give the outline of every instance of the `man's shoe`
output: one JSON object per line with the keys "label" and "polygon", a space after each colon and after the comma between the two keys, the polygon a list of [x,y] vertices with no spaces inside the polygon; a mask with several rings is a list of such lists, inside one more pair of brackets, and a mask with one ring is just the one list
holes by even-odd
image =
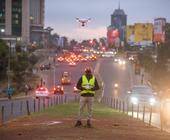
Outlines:
{"label": "man's shoe", "polygon": [[75,125],[75,127],[79,127],[83,125],[82,124],[81,121],[78,120]]}
{"label": "man's shoe", "polygon": [[87,126],[88,128],[92,128],[92,126],[90,120],[87,120]]}

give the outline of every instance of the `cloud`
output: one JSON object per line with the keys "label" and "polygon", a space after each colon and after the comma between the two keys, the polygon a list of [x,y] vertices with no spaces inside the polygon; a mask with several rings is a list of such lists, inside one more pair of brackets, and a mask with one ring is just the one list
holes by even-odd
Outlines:
{"label": "cloud", "polygon": [[85,27],[78,27],[80,28],[76,28],[69,32],[63,33],[64,35],[72,39],[73,38],[77,40],[91,39],[95,38],[97,39],[101,37],[106,37],[106,33],[107,31],[106,27],[91,28]]}

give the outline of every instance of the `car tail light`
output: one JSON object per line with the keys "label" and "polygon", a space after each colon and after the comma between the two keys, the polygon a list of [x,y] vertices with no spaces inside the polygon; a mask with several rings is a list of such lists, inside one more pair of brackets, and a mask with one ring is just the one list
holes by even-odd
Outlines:
{"label": "car tail light", "polygon": [[62,86],[61,88],[62,92],[64,90]]}

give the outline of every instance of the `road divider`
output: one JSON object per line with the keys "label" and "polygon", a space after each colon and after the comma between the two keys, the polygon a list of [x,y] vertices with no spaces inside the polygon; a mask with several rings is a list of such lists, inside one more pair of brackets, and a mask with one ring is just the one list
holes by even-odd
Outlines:
{"label": "road divider", "polygon": [[7,102],[9,103],[6,103],[10,105],[7,106],[5,103],[5,105],[0,105],[0,126],[5,125],[3,124],[7,123],[7,122],[19,117],[27,115],[31,115],[32,113],[39,112],[53,106],[61,104],[65,104],[71,102],[77,102],[79,99],[79,95],[77,94],[67,94],[63,95],[57,95],[51,96],[47,98],[39,98],[37,99],[33,98],[25,99],[15,100],[13,99]]}
{"label": "road divider", "polygon": [[136,119],[139,119],[148,124],[148,126],[154,126],[161,129],[161,131],[165,131],[170,132],[170,118],[167,118],[166,113],[168,113],[163,111],[162,105],[159,105],[159,107],[155,107],[151,105],[143,104],[139,104],[133,105],[135,104],[129,103],[129,102],[119,98],[105,97],[104,96],[101,100],[101,104],[102,103],[118,111],[128,115]]}

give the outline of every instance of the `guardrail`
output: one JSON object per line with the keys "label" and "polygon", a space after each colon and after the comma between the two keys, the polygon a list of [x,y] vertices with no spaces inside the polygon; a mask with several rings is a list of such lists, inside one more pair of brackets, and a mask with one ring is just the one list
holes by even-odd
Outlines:
{"label": "guardrail", "polygon": [[40,112],[40,111],[50,107],[56,105],[62,104],[74,101],[78,101],[79,97],[78,95],[74,94],[66,94],[64,95],[60,95],[52,96],[48,98],[37,98],[39,99],[33,98],[17,99],[2,101],[0,103],[0,125],[2,125],[9,121],[21,116],[28,115],[29,115],[34,112]]}
{"label": "guardrail", "polygon": [[165,105],[164,107],[161,103],[160,105],[155,107],[151,105],[143,104],[139,104],[133,105],[135,104],[130,103],[127,101],[117,98],[107,97],[103,97],[101,101],[101,103],[102,103],[118,111],[128,115],[134,118],[139,119],[146,123],[150,126],[154,126],[161,129],[161,131],[165,131],[170,132],[170,119],[168,112],[167,113],[164,109]]}

